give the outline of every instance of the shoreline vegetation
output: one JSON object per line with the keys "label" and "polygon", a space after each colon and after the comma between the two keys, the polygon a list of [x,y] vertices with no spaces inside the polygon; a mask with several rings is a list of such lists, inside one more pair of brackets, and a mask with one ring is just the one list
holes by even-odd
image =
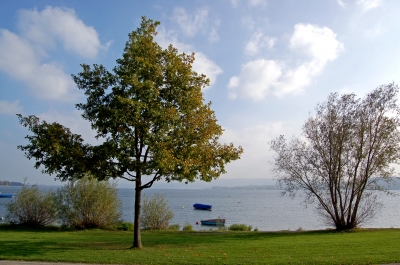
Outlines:
{"label": "shoreline vegetation", "polygon": [[140,249],[131,249],[130,231],[99,230],[101,229],[87,230],[63,231],[59,228],[51,227],[40,230],[20,228],[7,225],[0,225],[0,243],[2,247],[0,251],[0,260],[15,260],[57,262],[123,264],[289,264],[379,264],[400,262],[400,255],[398,251],[400,247],[400,229],[355,229],[347,231],[338,232],[334,230],[312,231],[303,231],[299,229],[295,231],[261,232],[209,231],[142,231],[142,238],[144,247]]}

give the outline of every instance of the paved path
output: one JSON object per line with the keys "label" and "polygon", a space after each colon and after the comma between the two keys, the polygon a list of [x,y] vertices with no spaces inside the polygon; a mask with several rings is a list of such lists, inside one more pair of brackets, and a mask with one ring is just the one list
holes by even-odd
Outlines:
{"label": "paved path", "polygon": [[[103,265],[105,264],[83,263],[74,263],[56,262],[51,262],[33,261],[27,261],[9,260],[0,260],[0,265],[75,265],[79,264],[86,265]],[[109,265],[119,265],[117,264],[106,264]]]}
{"label": "paved path", "polygon": [[[66,263],[48,262],[34,262],[20,261],[16,261],[0,260],[0,265],[79,265],[77,264],[86,265],[105,265],[103,264],[99,264],[81,263]],[[400,263],[394,263],[392,264],[381,264],[384,265],[400,265]],[[106,264],[109,265],[118,265],[116,264]]]}

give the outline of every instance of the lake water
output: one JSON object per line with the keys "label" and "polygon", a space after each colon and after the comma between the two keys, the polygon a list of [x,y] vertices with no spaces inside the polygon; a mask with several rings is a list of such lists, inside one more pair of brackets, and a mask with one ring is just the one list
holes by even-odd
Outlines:
{"label": "lake water", "polygon": [[[312,206],[305,208],[301,203],[302,199],[298,198],[292,199],[286,196],[281,196],[279,190],[244,190],[222,189],[166,189],[162,190],[156,189],[148,189],[143,191],[143,195],[151,196],[156,193],[163,193],[168,202],[170,207],[174,213],[174,217],[170,224],[178,224],[182,227],[186,224],[191,224],[195,230],[205,230],[210,228],[195,224],[201,220],[210,219],[221,217],[226,219],[226,226],[233,224],[246,224],[263,231],[295,230],[301,228],[304,230],[315,230],[328,228],[313,210]],[[399,199],[400,191],[392,191],[398,196],[388,196],[381,194],[380,199],[384,205],[380,212],[368,223],[363,224],[362,227],[386,228],[400,228],[400,206]],[[123,214],[122,218],[126,221],[133,222],[134,202],[134,189],[119,189],[118,194],[122,202],[122,210]],[[6,205],[13,199],[0,198],[0,217],[6,217]],[[195,203],[212,204],[212,211],[206,211],[194,210],[192,205]],[[20,187],[12,187],[0,186],[0,192],[5,193],[14,193],[18,191]],[[41,187],[45,190],[49,190],[49,187]],[[56,187],[51,190],[55,191]]]}

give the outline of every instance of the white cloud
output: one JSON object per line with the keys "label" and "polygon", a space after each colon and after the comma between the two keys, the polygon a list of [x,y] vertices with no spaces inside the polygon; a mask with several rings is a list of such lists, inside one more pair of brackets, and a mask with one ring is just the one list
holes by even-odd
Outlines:
{"label": "white cloud", "polygon": [[204,28],[207,23],[208,17],[208,10],[207,8],[203,8],[197,9],[195,13],[191,14],[188,13],[185,8],[180,7],[176,7],[174,10],[174,14],[172,18],[179,26],[183,33],[187,36],[192,37],[197,34],[198,31]]}
{"label": "white cloud", "polygon": [[76,87],[69,74],[64,73],[63,66],[56,62],[52,61],[44,63],[43,60],[47,55],[48,49],[57,49],[57,44],[61,43],[65,50],[71,51],[83,57],[92,58],[96,57],[100,49],[104,48],[99,41],[97,33],[93,27],[86,26],[76,15],[73,9],[47,7],[39,13],[37,10],[20,10],[18,18],[18,26],[21,34],[16,34],[5,29],[0,29],[0,69],[17,80],[23,81],[33,92],[38,98],[65,101],[74,101],[81,93],[77,91]]}
{"label": "white cloud", "polygon": [[247,42],[245,48],[245,52],[250,55],[256,55],[261,52],[260,51],[261,49],[266,48],[271,49],[275,45],[276,39],[275,37],[271,37],[265,36],[261,32],[257,32],[252,35],[251,39]]}
{"label": "white cloud", "polygon": [[209,9],[206,7],[199,8],[193,13],[188,12],[185,8],[179,7],[174,8],[174,14],[171,19],[177,23],[179,27],[183,34],[189,37],[194,37],[198,32],[202,32],[204,34],[208,35],[208,39],[211,43],[219,41],[219,36],[217,30],[220,24],[220,20],[215,20],[212,24],[209,20]]}
{"label": "white cloud", "polygon": [[[242,96],[250,98],[256,101],[264,99],[269,93],[281,97],[289,93],[299,93],[308,85],[312,82],[313,78],[322,73],[326,63],[337,58],[339,54],[343,49],[343,44],[336,40],[336,34],[328,28],[315,26],[310,24],[296,24],[292,35],[289,42],[289,48],[294,55],[305,55],[308,59],[295,66],[290,67],[290,62],[286,61],[258,59],[247,63],[242,66],[240,74],[231,78],[228,84],[229,93],[231,98]],[[259,48],[256,40],[254,44],[246,46],[246,51],[255,54]],[[261,39],[261,35],[255,35],[254,39]]]}
{"label": "white cloud", "polygon": [[255,22],[252,17],[245,17],[243,18],[242,18],[241,22],[242,26],[249,28],[251,30],[253,30],[255,26],[256,23]]}
{"label": "white cloud", "polygon": [[234,8],[237,8],[238,6],[238,0],[230,0],[231,4]]}
{"label": "white cloud", "polygon": [[96,31],[93,27],[85,25],[76,15],[73,9],[54,7],[47,7],[39,13],[37,10],[21,10],[19,14],[19,28],[23,36],[25,37],[33,43],[46,48],[54,48],[56,40],[61,42],[66,50],[72,51],[83,57],[90,58],[95,58],[97,55],[100,49],[105,48],[101,44]]}
{"label": "white cloud", "polygon": [[381,25],[383,24],[382,20],[375,22],[373,27],[364,30],[364,36],[369,39],[374,39],[382,35],[387,29],[387,28]]}
{"label": "white cloud", "polygon": [[[210,80],[210,86],[204,89],[211,87],[216,81],[218,75],[222,73],[222,69],[213,61],[207,57],[204,53],[200,52],[195,52],[195,60],[193,64],[193,70],[200,74],[205,74]],[[195,48],[188,44],[183,43],[178,41],[174,32],[166,32],[165,28],[160,28],[158,33],[156,37],[156,40],[161,47],[166,48],[171,44],[178,49],[181,54],[183,52],[187,54],[191,54],[195,49]]]}
{"label": "white cloud", "polygon": [[19,105],[19,100],[14,100],[16,101],[11,102],[4,100],[0,100],[0,114],[13,115],[17,114],[22,112],[22,106]]}
{"label": "white cloud", "polygon": [[210,80],[210,86],[211,86],[216,82],[217,78],[218,75],[222,73],[222,69],[213,61],[208,58],[204,53],[200,52],[196,52],[195,57],[195,61],[193,65],[193,70],[200,74],[205,74]]}
{"label": "white cloud", "polygon": [[269,161],[271,161],[274,154],[270,149],[269,142],[282,134],[288,135],[292,135],[292,128],[288,128],[281,122],[273,122],[275,123],[261,124],[245,128],[235,129],[230,129],[224,128],[225,130],[221,138],[221,142],[226,143],[233,142],[237,146],[242,146],[244,150],[240,160],[227,165],[227,170],[230,176],[237,177],[249,176],[256,177],[262,177],[256,174],[264,174],[264,176],[270,175],[270,166]]}
{"label": "white cloud", "polygon": [[314,25],[308,24],[296,24],[294,32],[290,40],[289,48],[293,50],[299,50],[305,53],[315,59],[325,62],[334,60],[338,56],[339,52],[343,49],[343,44],[336,40],[336,34],[330,29],[326,27],[319,27]]}
{"label": "white cloud", "polygon": [[377,8],[383,4],[383,0],[358,0],[357,3],[362,9],[365,12],[371,9]]}
{"label": "white cloud", "polygon": [[251,61],[246,64],[242,66],[240,75],[232,77],[229,82],[228,87],[230,91],[230,97],[234,98],[238,97],[238,93],[243,96],[248,97],[256,101],[259,100],[264,99],[278,83],[279,78],[282,76],[282,68],[277,62],[273,60],[269,60],[259,59],[260,60]]}
{"label": "white cloud", "polygon": [[[259,6],[263,7],[267,6],[267,1],[265,0],[245,0],[244,2],[248,4],[251,7],[255,7]],[[237,8],[239,5],[240,0],[231,0],[231,5],[235,8]]]}
{"label": "white cloud", "polygon": [[37,115],[41,120],[44,120],[49,123],[56,122],[70,129],[72,133],[81,135],[86,143],[94,144],[98,144],[103,141],[95,139],[96,132],[91,129],[90,123],[86,120],[82,118],[80,111],[76,110],[66,113],[62,113],[54,109],[52,109],[44,113]]}
{"label": "white cloud", "polygon": [[340,7],[345,8],[347,4],[342,1],[344,0],[337,0],[337,2]]}
{"label": "white cloud", "polygon": [[217,29],[213,28],[215,29],[211,29],[211,30],[208,37],[208,41],[211,43],[217,42],[219,40],[219,36],[217,32]]}
{"label": "white cloud", "polygon": [[267,1],[263,0],[249,0],[249,5],[253,7],[260,6],[265,6],[267,5]]}
{"label": "white cloud", "polygon": [[305,87],[311,83],[314,77],[321,73],[324,67],[324,64],[317,60],[311,60],[313,61],[306,62],[292,69],[287,69],[285,74],[275,87],[275,89],[273,92],[276,96],[281,97],[285,95],[290,93],[297,94],[303,91],[304,87]]}
{"label": "white cloud", "polygon": [[184,43],[178,41],[177,36],[177,32],[175,31],[168,31],[163,27],[159,27],[158,29],[157,27],[158,33],[155,37],[155,41],[163,48],[166,49],[171,44],[179,50],[179,52],[191,53],[194,49],[193,49],[192,45]]}
{"label": "white cloud", "polygon": [[282,122],[274,122],[276,123],[260,124],[244,128],[238,129],[230,129],[224,128],[224,132],[221,138],[221,142],[226,142],[224,143],[232,142],[236,145],[240,145],[244,148],[246,156],[252,159],[254,159],[260,155],[260,153],[266,153],[265,151],[269,149],[269,145],[270,141],[282,134],[285,134],[283,127],[284,127]]}
{"label": "white cloud", "polygon": [[77,94],[73,92],[75,90],[75,86],[70,76],[64,73],[63,69],[58,65],[54,63],[41,64],[40,59],[32,46],[28,41],[9,31],[0,29],[0,69],[14,78],[25,82],[28,87],[32,89],[34,94],[40,98],[67,101],[76,99]]}

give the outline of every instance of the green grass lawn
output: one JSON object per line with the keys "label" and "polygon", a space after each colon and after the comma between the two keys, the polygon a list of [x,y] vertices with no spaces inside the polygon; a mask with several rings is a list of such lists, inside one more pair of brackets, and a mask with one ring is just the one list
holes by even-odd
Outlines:
{"label": "green grass lawn", "polygon": [[400,262],[400,229],[387,229],[361,230],[350,232],[317,231],[309,232],[194,232],[172,231],[146,231],[142,232],[143,249],[130,249],[134,232],[93,230],[77,231],[35,231],[0,228],[0,259],[11,260],[25,260],[92,263],[148,264],[376,264]]}

